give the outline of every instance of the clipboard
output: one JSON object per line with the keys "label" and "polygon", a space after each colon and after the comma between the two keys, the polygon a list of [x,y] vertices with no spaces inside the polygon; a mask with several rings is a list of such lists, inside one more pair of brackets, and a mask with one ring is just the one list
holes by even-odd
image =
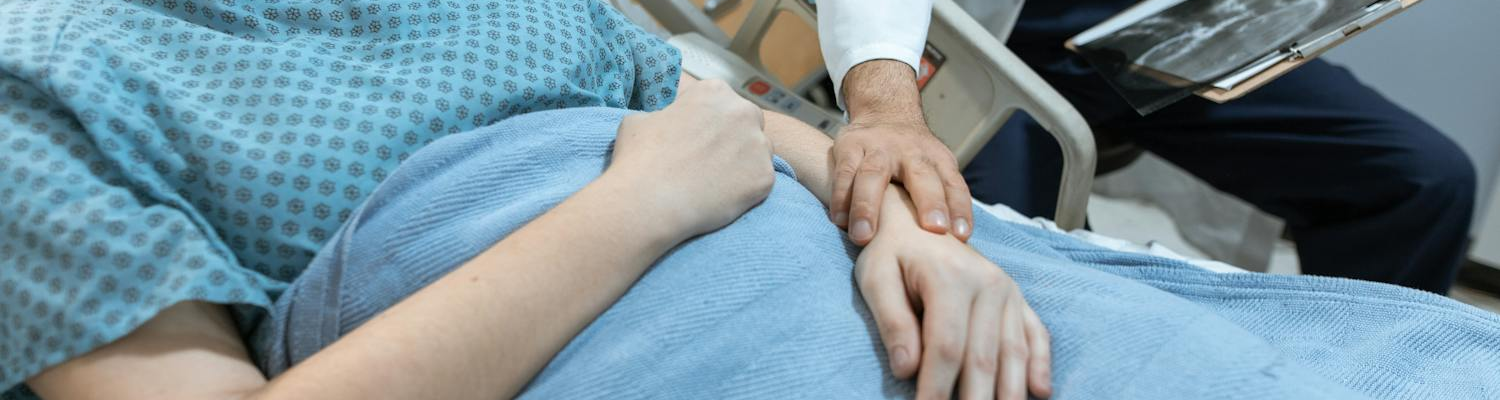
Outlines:
{"label": "clipboard", "polygon": [[[1194,92],[1198,96],[1220,104],[1239,98],[1263,86],[1308,62],[1353,37],[1401,13],[1420,2],[1422,0],[1390,0],[1400,5],[1387,12],[1370,15],[1368,19],[1362,19],[1346,25],[1341,31],[1334,31],[1311,43],[1300,45],[1293,49],[1289,57],[1248,78],[1228,90],[1211,86]],[[1078,49],[1073,38],[1071,38],[1064,43],[1064,47],[1076,53]],[[1111,18],[1116,18],[1140,5],[1139,4]]]}

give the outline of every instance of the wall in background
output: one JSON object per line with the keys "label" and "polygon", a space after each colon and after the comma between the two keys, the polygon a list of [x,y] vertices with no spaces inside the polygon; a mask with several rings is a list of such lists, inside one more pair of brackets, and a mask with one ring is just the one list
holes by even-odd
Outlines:
{"label": "wall in background", "polygon": [[[1500,204],[1491,200],[1500,168],[1500,25],[1494,22],[1500,15],[1500,0],[1425,0],[1412,8],[1330,51],[1325,58],[1349,68],[1362,80],[1399,104],[1414,112],[1459,143],[1474,162],[1479,175],[1480,192],[1474,232],[1479,233],[1488,203]],[[1481,236],[1500,236],[1500,231],[1486,232]],[[1500,213],[1496,208],[1488,213]]]}
{"label": "wall in background", "polygon": [[1492,195],[1487,204],[1488,212],[1477,226],[1479,233],[1471,247],[1470,258],[1490,266],[1500,267],[1500,196]]}

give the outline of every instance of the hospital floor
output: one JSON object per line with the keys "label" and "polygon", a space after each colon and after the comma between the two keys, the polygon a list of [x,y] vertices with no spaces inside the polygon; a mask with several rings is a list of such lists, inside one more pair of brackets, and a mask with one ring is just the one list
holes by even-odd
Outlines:
{"label": "hospital floor", "polygon": [[[1154,241],[1188,257],[1209,258],[1205,253],[1195,248],[1184,239],[1172,221],[1171,217],[1159,208],[1147,202],[1130,199],[1120,199],[1096,195],[1090,199],[1089,208],[1090,224],[1095,232],[1143,244]],[[1294,245],[1282,239],[1274,248],[1267,273],[1296,274],[1299,270]],[[1500,313],[1500,299],[1488,293],[1461,286],[1452,289],[1450,297],[1489,311]]]}

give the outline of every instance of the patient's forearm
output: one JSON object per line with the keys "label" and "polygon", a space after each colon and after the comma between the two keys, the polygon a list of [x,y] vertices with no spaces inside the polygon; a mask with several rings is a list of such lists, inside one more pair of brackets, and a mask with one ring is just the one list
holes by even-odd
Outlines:
{"label": "patient's forearm", "polygon": [[249,358],[224,306],[194,302],[182,303],[169,308],[126,337],[52,368],[26,381],[30,387],[46,399],[350,399],[381,398],[496,399],[514,396],[565,344],[623,294],[651,263],[690,234],[671,217],[654,176],[607,172],[603,176],[545,214],[433,284],[421,290],[267,384]]}
{"label": "patient's forearm", "polygon": [[802,122],[784,114],[767,111],[764,115],[764,132],[772,141],[775,153],[790,164],[797,171],[797,179],[826,206],[831,202],[831,158],[829,152],[833,144],[833,140],[821,132]]}
{"label": "patient's forearm", "polygon": [[616,300],[661,255],[686,238],[681,228],[662,225],[663,215],[653,214],[652,184],[613,177],[608,174],[450,274],[408,298],[275,381],[268,392],[295,393],[296,398],[456,398],[491,399],[512,397],[572,338]]}

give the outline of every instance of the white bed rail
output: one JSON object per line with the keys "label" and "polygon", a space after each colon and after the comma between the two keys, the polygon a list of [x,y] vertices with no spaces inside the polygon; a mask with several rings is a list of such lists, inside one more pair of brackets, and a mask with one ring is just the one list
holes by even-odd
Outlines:
{"label": "white bed rail", "polygon": [[[1016,110],[1025,110],[1057,141],[1064,158],[1055,221],[1063,230],[1083,228],[1096,165],[1096,154],[1092,132],[1080,114],[1061,96],[1001,43],[999,39],[951,0],[936,0],[928,37],[929,45],[944,56],[944,62],[922,90],[923,103],[930,129],[953,151],[961,166],[967,165]],[[712,42],[723,45],[749,65],[764,71],[759,50],[773,20],[783,11],[793,13],[815,27],[816,13],[802,0],[757,0],[735,36],[729,39],[710,19],[687,0],[639,0],[670,33],[699,33]]]}

